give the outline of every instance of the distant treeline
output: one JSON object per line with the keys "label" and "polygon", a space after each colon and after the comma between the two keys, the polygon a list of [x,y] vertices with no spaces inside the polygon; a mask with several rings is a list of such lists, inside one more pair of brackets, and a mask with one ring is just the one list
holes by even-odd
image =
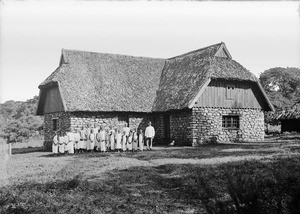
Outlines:
{"label": "distant treeline", "polygon": [[6,138],[10,142],[26,142],[30,137],[38,135],[42,132],[43,128],[43,118],[35,115],[36,108],[38,100],[38,96],[36,96],[24,102],[18,101],[8,101],[0,105],[0,138]]}

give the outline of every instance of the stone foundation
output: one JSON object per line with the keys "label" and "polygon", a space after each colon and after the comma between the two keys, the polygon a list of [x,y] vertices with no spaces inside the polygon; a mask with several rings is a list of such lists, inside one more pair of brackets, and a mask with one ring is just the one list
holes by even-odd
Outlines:
{"label": "stone foundation", "polygon": [[192,135],[190,126],[191,122],[192,110],[187,110],[183,111],[178,111],[170,113],[170,135],[171,141],[175,140],[175,145],[192,145]]}
{"label": "stone foundation", "polygon": [[[264,140],[264,116],[263,111],[256,109],[230,109],[208,108],[194,107],[192,113],[192,117],[191,128],[193,145],[197,145],[209,142],[215,142],[226,143],[231,142],[254,141],[260,141]],[[239,115],[239,129],[230,129],[222,127],[222,117],[227,115]]]}
{"label": "stone foundation", "polygon": [[[119,121],[119,116],[126,118],[130,128],[142,129],[144,133],[150,119],[155,129],[156,133],[154,144],[167,144],[174,140],[176,145],[191,145],[195,146],[201,144],[211,142],[217,142],[224,143],[229,142],[252,141],[260,141],[264,140],[264,116],[263,111],[256,109],[236,109],[212,108],[194,107],[193,109],[163,113],[117,113],[112,112],[108,113],[102,112],[97,113],[81,112],[70,113],[66,112],[62,112],[45,114],[45,147],[50,150],[52,143],[52,139],[54,135],[52,119],[57,118],[59,119],[58,128],[59,131],[66,132],[73,128],[79,129],[87,124],[93,125],[95,123],[104,127],[107,128],[111,125],[120,129],[123,127],[123,123]],[[239,115],[239,129],[229,129],[222,127],[222,115]],[[170,115],[170,139],[166,139],[165,134],[164,114]]]}

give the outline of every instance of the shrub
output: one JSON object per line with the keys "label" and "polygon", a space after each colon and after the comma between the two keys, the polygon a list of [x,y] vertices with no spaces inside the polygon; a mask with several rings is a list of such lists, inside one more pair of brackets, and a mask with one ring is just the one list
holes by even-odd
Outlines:
{"label": "shrub", "polygon": [[205,192],[205,196],[201,200],[209,214],[239,214],[262,213],[266,214],[279,213],[298,213],[300,209],[300,163],[298,158],[297,160],[289,159],[276,162],[268,165],[258,162],[247,162],[237,165],[225,165],[222,170],[225,181],[226,192],[222,193],[211,187],[211,186],[200,174],[199,185]]}

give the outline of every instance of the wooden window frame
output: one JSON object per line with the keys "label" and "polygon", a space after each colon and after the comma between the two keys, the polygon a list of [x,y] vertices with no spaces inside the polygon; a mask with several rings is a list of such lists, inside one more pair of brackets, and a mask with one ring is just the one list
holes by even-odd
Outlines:
{"label": "wooden window frame", "polygon": [[239,129],[240,127],[240,116],[238,115],[223,115],[222,118],[222,128],[225,129]]}
{"label": "wooden window frame", "polygon": [[58,131],[59,129],[59,118],[52,118],[52,130],[54,131]]}
{"label": "wooden window frame", "polygon": [[237,87],[233,84],[227,84],[226,87],[226,99],[230,100],[234,100],[235,98],[235,88]]}

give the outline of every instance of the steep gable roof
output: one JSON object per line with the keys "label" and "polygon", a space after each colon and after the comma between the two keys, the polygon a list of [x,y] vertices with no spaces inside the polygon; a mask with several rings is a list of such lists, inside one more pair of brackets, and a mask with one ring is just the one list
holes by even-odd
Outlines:
{"label": "steep gable roof", "polygon": [[[116,111],[141,112],[164,111],[191,108],[195,100],[205,88],[211,79],[218,79],[235,80],[256,82],[260,86],[257,78],[237,62],[233,60],[224,43],[220,43],[190,52],[168,59],[164,59],[128,56],[123,55],[89,52],[73,50],[62,50],[60,65],[39,87],[42,90],[53,84],[58,85],[64,104],[66,111]],[[272,106],[268,100],[262,88],[260,87],[272,110]],[[42,112],[39,108],[38,112]]]}
{"label": "steep gable roof", "polygon": [[150,112],[158,87],[160,76],[165,63],[165,59],[160,59],[141,57],[135,57],[122,55],[98,53],[70,50],[62,50],[62,58],[65,63],[60,65],[60,67],[47,78],[39,87],[42,89],[55,81],[60,87],[60,91],[63,95],[67,111],[123,111],[146,112]]}
{"label": "steep gable roof", "polygon": [[163,71],[158,92],[153,107],[153,111],[166,111],[171,109],[174,110],[191,107],[193,105],[190,105],[201,89],[206,86],[210,79],[219,79],[234,80],[258,82],[258,79],[251,73],[238,63],[231,59],[229,52],[225,49],[229,58],[216,56],[220,49],[226,48],[224,42],[211,46],[168,59]]}

